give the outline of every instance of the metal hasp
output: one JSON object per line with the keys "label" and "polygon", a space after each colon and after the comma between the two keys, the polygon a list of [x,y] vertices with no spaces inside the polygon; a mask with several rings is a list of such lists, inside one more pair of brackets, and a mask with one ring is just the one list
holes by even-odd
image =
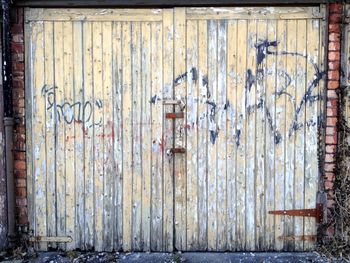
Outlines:
{"label": "metal hasp", "polygon": [[310,217],[315,217],[317,223],[321,223],[323,220],[323,204],[317,204],[315,209],[302,209],[282,210],[269,211],[268,214],[281,215],[295,216]]}
{"label": "metal hasp", "polygon": [[169,150],[172,151],[170,152],[174,154],[175,153],[186,153],[186,149],[184,148],[173,148]]}
{"label": "metal hasp", "polygon": [[179,112],[175,113],[166,113],[166,119],[173,119],[180,118],[184,118],[184,113],[182,112]]}
{"label": "metal hasp", "polygon": [[50,242],[65,243],[69,243],[73,241],[72,237],[68,236],[33,236],[28,238],[29,242]]}

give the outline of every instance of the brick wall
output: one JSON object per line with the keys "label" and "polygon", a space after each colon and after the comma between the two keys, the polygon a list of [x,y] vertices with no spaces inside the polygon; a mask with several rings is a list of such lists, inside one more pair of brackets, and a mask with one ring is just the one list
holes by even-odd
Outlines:
{"label": "brick wall", "polygon": [[[329,23],[328,28],[329,32],[328,45],[328,52],[327,93],[326,116],[326,132],[325,149],[324,184],[324,188],[327,194],[327,222],[329,223],[332,219],[333,209],[335,204],[333,187],[335,178],[335,174],[334,170],[335,166],[335,154],[337,150],[338,136],[337,132],[338,110],[339,102],[338,97],[338,93],[340,85],[341,37],[341,28],[343,7],[342,4],[336,3],[329,5]],[[330,236],[334,235],[334,227],[332,226],[327,228],[327,235]]]}
{"label": "brick wall", "polygon": [[11,46],[12,58],[13,88],[13,101],[15,125],[14,128],[14,167],[16,202],[16,218],[18,226],[21,227],[26,226],[28,222],[27,207],[26,168],[25,137],[25,112],[24,69],[24,19],[23,8],[18,8],[16,9],[12,9],[11,16],[11,27],[12,39]]}

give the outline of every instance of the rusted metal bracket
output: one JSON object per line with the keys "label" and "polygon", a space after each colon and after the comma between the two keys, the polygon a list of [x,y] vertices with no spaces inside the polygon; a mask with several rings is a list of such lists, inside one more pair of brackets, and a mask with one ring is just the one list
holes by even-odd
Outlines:
{"label": "rusted metal bracket", "polygon": [[28,238],[29,242],[50,242],[65,243],[69,243],[73,241],[72,237],[68,236],[33,236]]}
{"label": "rusted metal bracket", "polygon": [[283,210],[268,211],[269,214],[280,215],[296,216],[309,217],[315,217],[317,223],[321,223],[323,220],[323,205],[321,204],[317,204],[315,209],[303,209]]}
{"label": "rusted metal bracket", "polygon": [[170,150],[172,154],[179,153],[186,153],[186,149],[184,148],[174,148],[170,149]]}
{"label": "rusted metal bracket", "polygon": [[182,112],[178,112],[174,113],[166,113],[166,119],[173,119],[180,118],[184,118],[184,113]]}

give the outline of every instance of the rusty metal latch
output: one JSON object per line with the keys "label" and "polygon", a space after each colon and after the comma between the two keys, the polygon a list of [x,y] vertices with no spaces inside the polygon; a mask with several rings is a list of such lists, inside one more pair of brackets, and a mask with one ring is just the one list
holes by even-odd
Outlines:
{"label": "rusty metal latch", "polygon": [[166,113],[166,119],[173,119],[180,118],[184,118],[184,113],[182,112],[177,112],[173,113]]}
{"label": "rusty metal latch", "polygon": [[29,242],[50,242],[65,243],[69,243],[73,241],[72,237],[68,236],[32,236],[28,238]]}
{"label": "rusty metal latch", "polygon": [[315,209],[302,209],[282,210],[269,211],[268,214],[281,215],[295,216],[310,217],[315,217],[317,223],[321,223],[323,220],[323,205],[321,204],[317,204]]}

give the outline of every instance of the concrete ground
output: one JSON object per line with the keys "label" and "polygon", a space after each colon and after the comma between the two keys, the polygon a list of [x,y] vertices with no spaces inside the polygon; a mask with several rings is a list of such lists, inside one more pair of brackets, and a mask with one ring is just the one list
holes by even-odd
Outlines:
{"label": "concrete ground", "polygon": [[[32,263],[66,263],[70,262],[79,263],[117,262],[128,263],[180,263],[184,262],[193,263],[214,263],[237,262],[249,263],[251,262],[268,263],[277,262],[286,263],[303,262],[314,263],[335,262],[335,261],[321,256],[317,253],[248,253],[201,253],[197,252],[177,253],[124,253],[86,252],[84,253],[72,251],[68,252],[51,252],[33,253],[32,255],[22,254],[22,259],[0,257],[0,262],[11,263],[23,263],[27,262]],[[337,260],[337,262],[346,262],[341,260]]]}

